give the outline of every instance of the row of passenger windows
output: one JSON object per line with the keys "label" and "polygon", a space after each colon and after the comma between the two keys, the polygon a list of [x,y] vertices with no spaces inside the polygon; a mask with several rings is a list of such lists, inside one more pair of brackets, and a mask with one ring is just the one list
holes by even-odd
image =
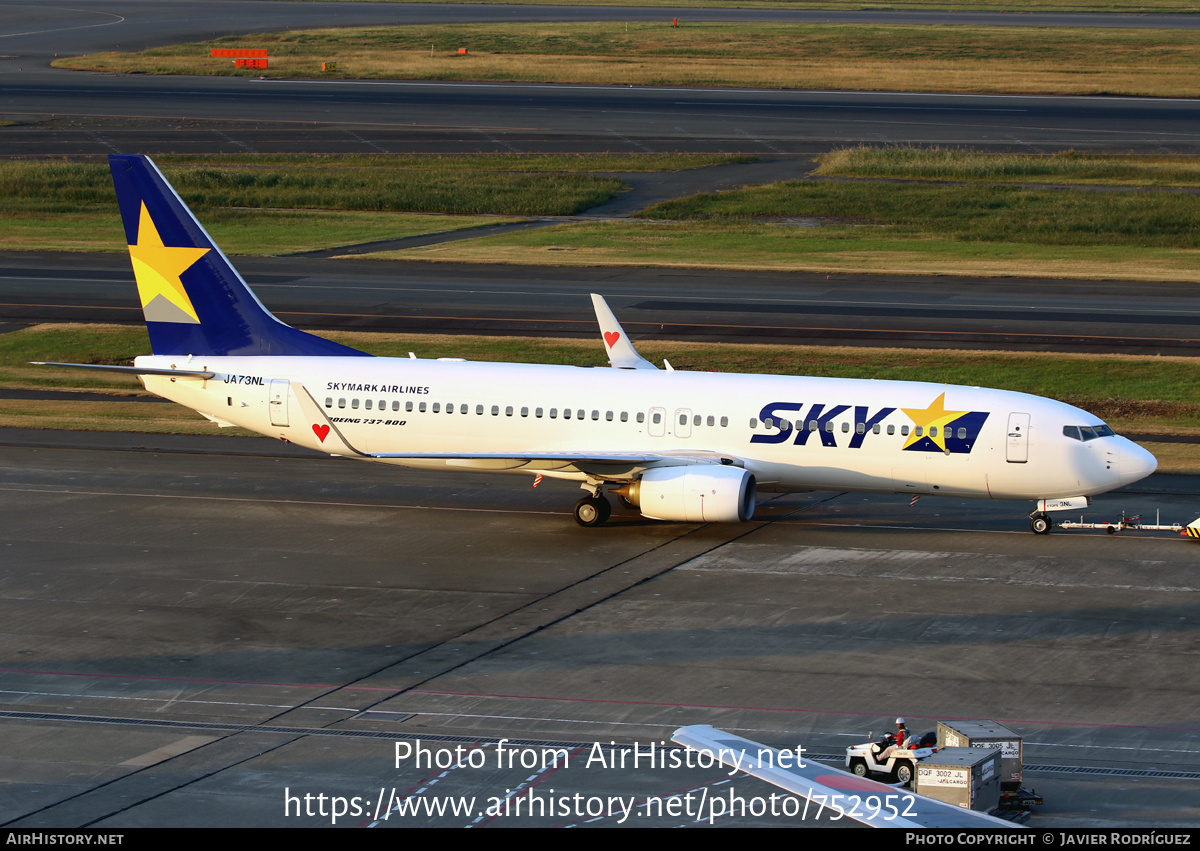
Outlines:
{"label": "row of passenger windows", "polygon": [[[762,425],[766,428],[790,429],[794,426],[798,430],[805,430],[805,424],[803,420],[792,421],[767,418],[762,421]],[[966,440],[967,430],[963,427],[958,427],[957,432],[952,428],[944,429],[944,437],[955,437]],[[814,419],[807,422],[807,430],[811,432],[820,431],[820,422]],[[856,434],[866,434],[866,423],[858,422],[853,425]],[[910,435],[910,426],[901,424],[898,432],[903,436]],[[888,435],[896,435],[897,427],[893,424],[888,424],[885,429]],[[925,436],[924,427],[917,426],[912,430],[916,437]],[[883,430],[880,423],[876,423],[871,426],[871,433],[880,434]],[[938,426],[930,426],[927,436],[938,437]],[[831,421],[825,421],[825,432],[834,432],[835,424]],[[849,433],[851,424],[843,421],[840,428],[842,433]],[[750,420],[750,428],[757,428],[759,423],[755,417]]]}
{"label": "row of passenger windows", "polygon": [[[519,417],[550,418],[574,419],[583,420],[588,418],[588,411],[584,409],[532,408],[524,406],[519,408]],[[338,409],[362,410],[383,412],[389,409],[389,401],[384,399],[376,400],[340,397],[335,401]],[[404,401],[404,412],[456,413],[455,403],[420,402]],[[705,416],[679,413],[679,424],[686,426],[690,416],[694,426],[717,426],[718,418],[712,415]],[[602,415],[606,421],[629,422],[630,415],[628,411],[615,412],[606,410]],[[653,411],[650,420],[656,425],[663,423],[665,414],[661,411]],[[518,409],[513,406],[504,406],[503,411],[505,416],[510,417],[517,415]],[[469,414],[470,404],[462,403],[456,408],[459,414]],[[401,402],[393,399],[390,403],[390,411],[397,412],[401,411]],[[590,420],[597,421],[601,420],[601,411],[594,409],[590,411]],[[636,423],[644,423],[647,417],[646,412],[635,412]],[[493,416],[501,416],[501,405],[492,405],[489,412]],[[486,410],[484,405],[478,403],[475,407],[475,415],[484,415]],[[333,409],[335,404],[334,397],[326,397],[325,404],[326,409]],[[728,417],[719,417],[720,427],[728,427]]]}

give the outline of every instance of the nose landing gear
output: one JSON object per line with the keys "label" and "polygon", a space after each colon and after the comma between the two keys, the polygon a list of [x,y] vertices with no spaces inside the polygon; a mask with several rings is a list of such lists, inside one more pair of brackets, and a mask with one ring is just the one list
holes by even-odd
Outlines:
{"label": "nose landing gear", "polygon": [[1036,512],[1031,515],[1030,523],[1031,531],[1036,534],[1044,535],[1049,533],[1053,525],[1049,516],[1040,512]]}

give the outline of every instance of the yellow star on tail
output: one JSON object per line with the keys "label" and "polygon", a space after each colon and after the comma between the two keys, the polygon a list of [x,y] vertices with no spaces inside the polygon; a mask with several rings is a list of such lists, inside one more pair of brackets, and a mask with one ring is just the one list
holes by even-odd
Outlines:
{"label": "yellow star on tail", "polygon": [[[911,433],[903,447],[905,449],[925,437],[929,437],[942,451],[946,452],[945,439],[945,425],[970,412],[964,411],[947,411],[944,407],[945,392],[943,393],[926,409],[901,409],[913,422],[915,426],[923,427],[924,433],[919,436],[915,430]],[[936,436],[930,434],[930,428],[937,428]]]}
{"label": "yellow star on tail", "polygon": [[[137,244],[128,246],[142,306],[148,320],[159,320],[200,323],[200,321],[180,279],[181,275],[211,249],[203,248],[165,246],[143,201],[140,213]],[[149,307],[159,297],[182,312],[183,316],[160,304]]]}

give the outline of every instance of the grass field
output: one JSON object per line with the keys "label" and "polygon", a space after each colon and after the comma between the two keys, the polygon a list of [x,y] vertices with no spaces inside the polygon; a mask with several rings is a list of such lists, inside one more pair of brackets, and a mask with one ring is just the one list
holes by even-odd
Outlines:
{"label": "grass field", "polygon": [[[1121,430],[1200,435],[1200,365],[1192,358],[1019,353],[843,347],[696,344],[646,339],[638,342],[639,350],[652,361],[668,358],[676,369],[928,381],[996,387],[1058,398],[1089,410]],[[125,363],[150,349],[144,327],[45,325],[0,336],[0,383],[9,388],[71,390],[125,394],[141,392],[133,377],[100,375],[86,371],[32,366],[30,360],[93,363]],[[470,360],[602,366],[608,363],[599,341],[340,332],[321,335],[381,356],[406,357],[410,350],[422,357],[464,357]],[[71,406],[57,402],[3,401],[0,405],[0,426],[111,428],[105,406],[81,408],[65,418]],[[173,413],[155,406],[145,412],[148,430],[214,431],[213,427],[181,407]],[[138,409],[117,401],[111,427],[125,430]]]}
{"label": "grass field", "polygon": [[[56,59],[55,66],[109,72],[305,77],[494,80],[635,85],[746,86],[771,88],[1138,95],[1192,97],[1200,93],[1200,78],[1193,72],[1200,59],[1200,31],[1173,30],[814,24],[685,23],[676,29],[663,22],[542,23],[330,29],[265,34],[157,48],[134,54],[109,53]],[[270,69],[235,69],[231,59],[209,59],[210,47],[261,47],[270,50]],[[336,71],[321,71],[324,62],[336,62]]]}
{"label": "grass field", "polygon": [[1027,242],[964,242],[942,236],[888,236],[885,228],[871,225],[817,227],[759,222],[659,222],[647,221],[564,225],[363,256],[393,259],[447,262],[533,264],[573,266],[633,266],[840,273],[1043,277],[1200,282],[1200,252],[1192,248],[1159,248],[1130,245],[1040,245]]}
{"label": "grass field", "polygon": [[[237,254],[279,254],[495,224],[528,215],[567,215],[601,203],[626,187],[612,172],[679,170],[754,159],[740,155],[438,156],[333,156],[229,155],[201,157],[164,156],[156,158],[169,180],[227,252]],[[95,159],[0,162],[0,250],[123,250],[125,245],[108,165]]]}
{"label": "grass field", "polygon": [[1004,154],[979,151],[967,148],[924,148],[912,146],[881,147],[865,145],[836,150],[819,157],[820,164],[815,173],[822,176],[1001,183],[1193,187],[1200,187],[1200,158],[1186,155],[1117,155],[1070,151],[1048,154]]}

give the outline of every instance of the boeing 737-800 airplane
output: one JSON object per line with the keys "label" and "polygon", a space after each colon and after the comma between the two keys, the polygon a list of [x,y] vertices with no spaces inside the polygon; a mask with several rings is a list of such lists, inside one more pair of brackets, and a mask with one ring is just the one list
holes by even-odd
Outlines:
{"label": "boeing 737-800 airplane", "polygon": [[136,374],[148,390],[189,407],[220,425],[235,425],[330,454],[412,467],[531,474],[578,481],[587,494],[574,508],[581,526],[601,525],[609,516],[608,489],[652,519],[694,522],[749,520],[759,493],[827,490],[1039,501],[1030,523],[1038,534],[1049,530],[1048,510],[1079,507],[1090,496],[1139,480],[1157,469],[1154,457],[1083,410],[1045,398],[994,389],[911,382],[702,373],[658,369],[638,354],[601,297],[592,296],[611,369],[376,357],[289,327],[262,305],[152,162],[144,156],[113,155],[110,163],[153,354],[114,370]]}

